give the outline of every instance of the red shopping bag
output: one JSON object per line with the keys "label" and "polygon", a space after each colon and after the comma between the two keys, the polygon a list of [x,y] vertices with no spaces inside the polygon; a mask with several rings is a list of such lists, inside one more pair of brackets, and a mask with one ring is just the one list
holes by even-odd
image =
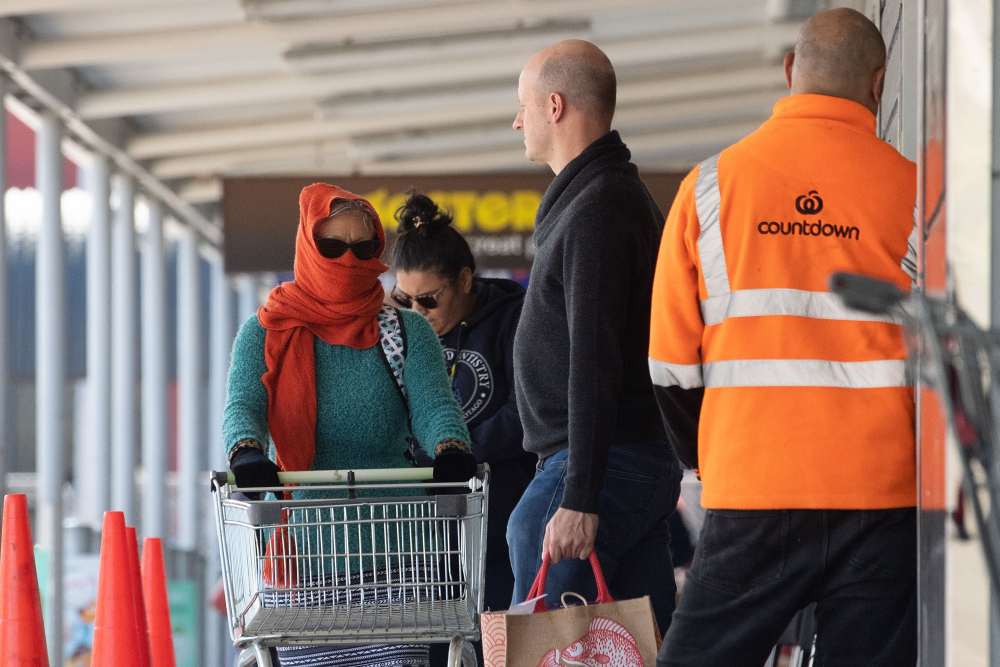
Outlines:
{"label": "red shopping bag", "polygon": [[590,559],[599,594],[595,603],[549,610],[543,597],[550,561],[546,555],[527,600],[538,598],[533,607],[533,613],[520,613],[513,611],[481,614],[481,624],[485,667],[561,667],[565,665],[599,665],[603,667],[654,667],[660,639],[649,597],[620,601],[614,600],[610,594],[597,556],[593,552]]}

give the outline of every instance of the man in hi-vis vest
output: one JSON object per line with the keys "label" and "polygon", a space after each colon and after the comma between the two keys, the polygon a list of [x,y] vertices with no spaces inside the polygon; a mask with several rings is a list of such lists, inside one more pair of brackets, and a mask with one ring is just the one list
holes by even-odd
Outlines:
{"label": "man in hi-vis vest", "polygon": [[909,289],[915,265],[915,166],[876,136],[876,116],[885,74],[886,46],[876,27],[859,12],[839,8],[812,17],[783,63],[791,95],[776,102],[772,117],[752,134],[699,164],[682,183],[665,226],[654,283],[649,363],[655,391],[671,439],[682,461],[700,472],[707,515],[691,571],[660,655],[658,665],[759,666],[796,611],[817,601],[818,665],[914,665],[916,650],[915,592],[916,572],[914,403],[906,371],[903,331],[889,319],[847,309],[828,289],[829,276],[839,270],[865,273]]}

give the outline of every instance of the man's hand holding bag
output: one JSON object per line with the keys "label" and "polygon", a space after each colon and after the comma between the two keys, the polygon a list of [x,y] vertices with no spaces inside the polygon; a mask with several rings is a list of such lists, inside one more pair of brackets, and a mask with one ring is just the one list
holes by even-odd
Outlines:
{"label": "man's hand holding bag", "polygon": [[481,617],[485,667],[561,667],[565,665],[585,665],[597,667],[654,667],[660,638],[648,597],[616,602],[610,594],[597,556],[593,552],[589,558],[595,577],[598,594],[596,602],[582,606],[567,606],[549,611],[543,598],[550,561],[545,557],[528,597],[528,601],[535,600],[533,613],[503,612],[483,613]]}

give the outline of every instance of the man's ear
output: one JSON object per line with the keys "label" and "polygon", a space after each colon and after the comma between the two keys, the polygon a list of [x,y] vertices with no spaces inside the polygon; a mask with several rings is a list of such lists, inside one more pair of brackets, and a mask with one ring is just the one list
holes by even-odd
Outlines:
{"label": "man's ear", "polygon": [[785,54],[783,61],[784,73],[785,74],[786,86],[791,90],[792,84],[792,78],[795,56],[794,51],[790,51]]}
{"label": "man's ear", "polygon": [[886,69],[884,65],[876,70],[873,76],[872,83],[872,93],[876,109],[879,108],[882,99],[884,88]]}
{"label": "man's ear", "polygon": [[560,93],[554,92],[549,95],[547,102],[551,123],[558,123],[562,118],[566,110],[566,103],[564,95]]}

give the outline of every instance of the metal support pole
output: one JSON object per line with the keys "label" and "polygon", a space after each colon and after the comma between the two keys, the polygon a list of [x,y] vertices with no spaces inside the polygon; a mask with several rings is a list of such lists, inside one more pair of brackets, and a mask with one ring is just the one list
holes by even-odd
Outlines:
{"label": "metal support pole", "polygon": [[[990,261],[990,327],[1000,329],[1000,60],[1000,42],[1000,9],[995,1],[991,6],[992,16],[992,48],[993,52],[992,65],[992,110],[991,174],[990,193],[991,198]],[[990,588],[989,644],[989,666],[1000,667],[1000,601]],[[1000,478],[1000,462],[994,464],[992,472],[995,480]],[[995,514],[1000,508],[991,508]],[[985,535],[979,539],[988,539]]]}
{"label": "metal support pole", "polygon": [[9,418],[10,394],[9,344],[8,307],[7,295],[8,283],[5,201],[7,186],[6,160],[7,156],[6,129],[6,112],[3,105],[7,83],[7,79],[0,75],[0,496],[6,493],[6,484],[7,474],[10,464],[10,455],[15,445],[13,430]]}
{"label": "metal support pole", "polygon": [[138,387],[138,345],[137,262],[135,252],[135,230],[134,219],[135,197],[135,181],[128,175],[119,175],[115,180],[117,207],[113,232],[113,312],[112,441],[112,499],[113,509],[125,512],[126,522],[133,524],[139,519],[136,509],[135,476],[136,471],[138,426],[136,395]]}
{"label": "metal support pole", "polygon": [[226,386],[231,348],[234,336],[233,321],[232,292],[221,259],[212,263],[211,356],[210,381],[211,398],[209,402],[211,409],[210,432],[208,442],[212,443],[209,458],[214,469],[222,469],[228,464],[221,437],[222,420],[226,399]]}
{"label": "metal support pole", "polygon": [[152,537],[166,537],[167,458],[168,452],[167,431],[167,348],[166,269],[163,230],[163,212],[160,202],[148,201],[149,220],[142,246],[142,450],[144,481],[142,534]]}
{"label": "metal support pole", "polygon": [[105,156],[97,156],[89,167],[86,179],[91,194],[92,210],[87,247],[87,373],[88,437],[81,445],[86,449],[85,456],[93,463],[90,467],[92,477],[85,482],[92,487],[92,506],[84,509],[83,514],[95,530],[100,530],[103,513],[110,509],[111,436],[111,375],[112,371],[111,288],[111,220],[110,197],[110,162]]}
{"label": "metal support pole", "polygon": [[[234,335],[233,324],[233,306],[232,291],[225,273],[222,260],[219,258],[212,262],[212,289],[210,335],[211,341],[209,385],[211,394],[208,403],[210,407],[209,431],[205,440],[208,444],[210,468],[223,471],[228,465],[221,434],[223,413],[226,400],[226,387],[231,347]],[[224,653],[228,641],[222,616],[208,609],[206,621],[206,664],[225,664]],[[221,575],[219,559],[213,522],[206,522],[206,562],[207,568],[206,587],[209,591]]]}
{"label": "metal support pole", "polygon": [[200,476],[206,462],[202,455],[204,448],[201,413],[202,349],[200,318],[199,264],[200,260],[195,232],[185,226],[180,241],[178,260],[178,372],[179,398],[179,464],[178,477],[179,519],[178,524],[179,548],[191,551],[197,550],[201,540],[200,500],[206,486]]}
{"label": "metal support pole", "polygon": [[62,167],[61,128],[57,117],[50,112],[42,112],[36,134],[36,183],[42,199],[42,216],[37,241],[36,286],[36,413],[38,496],[38,539],[47,554],[45,624],[50,665],[62,665],[63,551],[62,521],[63,517],[62,487],[64,474],[66,361],[64,296],[64,239],[61,221]]}

